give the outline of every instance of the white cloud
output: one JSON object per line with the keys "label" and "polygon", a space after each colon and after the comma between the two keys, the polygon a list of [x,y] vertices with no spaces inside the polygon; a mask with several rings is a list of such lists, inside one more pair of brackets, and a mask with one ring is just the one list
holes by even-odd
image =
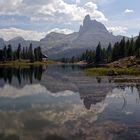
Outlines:
{"label": "white cloud", "polygon": [[39,84],[34,84],[36,85],[27,85],[22,88],[23,89],[18,89],[9,85],[6,85],[2,88],[0,88],[0,97],[9,98],[18,98],[26,96],[41,95],[39,94],[47,95],[55,97],[66,97],[71,96],[76,94],[77,93],[68,90],[54,93],[52,92],[51,92],[43,86]]}
{"label": "white cloud", "polygon": [[65,34],[70,34],[74,32],[73,30],[67,29],[63,29],[55,28],[50,30],[46,33],[48,34],[52,32],[60,33]]}
{"label": "white cloud", "polygon": [[77,4],[81,2],[81,0],[76,0],[76,2]]}
{"label": "white cloud", "polygon": [[[32,0],[26,1],[28,0],[6,0],[4,1],[0,1],[0,15],[14,15],[16,14],[26,16],[30,18],[30,19],[34,21],[35,20],[55,21],[59,22],[64,21],[82,21],[85,15],[89,14],[94,18],[98,20],[103,20],[101,21],[107,20],[103,13],[102,12],[98,10],[98,8],[96,4],[92,2],[87,2],[84,6],[80,6],[75,3],[76,4],[69,4],[67,3],[63,0],[50,0],[46,2],[45,0],[42,0],[36,4],[32,4],[35,3],[37,3]],[[78,0],[77,0],[77,2],[81,2]]]}
{"label": "white cloud", "polygon": [[125,14],[130,13],[134,13],[134,10],[126,9],[124,12]]}
{"label": "white cloud", "polygon": [[83,7],[79,6],[75,4],[68,4],[66,3],[62,0],[56,0],[56,1],[46,5],[42,6],[36,15],[35,15],[30,19],[35,20],[44,20],[48,21],[49,20],[61,22],[62,21],[82,21],[85,15],[89,14],[94,18],[102,21],[107,20],[102,12],[99,11],[97,5],[91,2],[86,3]]}
{"label": "white cloud", "polygon": [[122,34],[127,33],[125,32],[129,29],[128,28],[119,26],[114,26],[116,27],[110,27],[106,28],[109,29],[107,30],[115,34]]}
{"label": "white cloud", "polygon": [[29,30],[25,30],[16,28],[9,28],[7,29],[0,29],[0,37],[6,40],[9,40],[13,38],[18,36],[22,36],[24,39],[29,40],[39,40],[44,37],[45,37],[46,33],[45,32],[41,32]]}
{"label": "white cloud", "polygon": [[41,32],[29,30],[25,30],[17,28],[8,28],[6,29],[0,29],[0,38],[3,38],[5,40],[9,40],[19,36],[23,37],[25,40],[39,40],[43,38],[48,34],[52,32],[67,34],[73,33],[75,31],[68,29],[62,29],[56,28],[52,29],[47,32]]}
{"label": "white cloud", "polygon": [[87,0],[90,1],[100,4],[108,4],[114,2],[116,0]]}

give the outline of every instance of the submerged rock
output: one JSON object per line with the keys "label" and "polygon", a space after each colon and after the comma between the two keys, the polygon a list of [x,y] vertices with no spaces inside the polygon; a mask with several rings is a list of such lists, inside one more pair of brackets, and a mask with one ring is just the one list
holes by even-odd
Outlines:
{"label": "submerged rock", "polygon": [[110,70],[109,72],[108,70],[107,76],[117,76],[117,74],[114,70]]}

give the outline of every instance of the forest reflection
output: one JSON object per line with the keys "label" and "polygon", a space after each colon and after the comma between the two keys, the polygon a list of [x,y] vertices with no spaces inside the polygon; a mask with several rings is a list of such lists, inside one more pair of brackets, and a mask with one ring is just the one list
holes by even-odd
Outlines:
{"label": "forest reflection", "polygon": [[36,66],[20,67],[0,67],[0,79],[2,79],[6,82],[5,83],[9,82],[7,83],[11,84],[14,77],[15,78],[17,79],[19,84],[21,84],[22,80],[27,81],[25,82],[30,82],[32,85],[33,79],[40,81],[42,77],[42,74],[44,70],[43,66],[39,65],[41,66]]}

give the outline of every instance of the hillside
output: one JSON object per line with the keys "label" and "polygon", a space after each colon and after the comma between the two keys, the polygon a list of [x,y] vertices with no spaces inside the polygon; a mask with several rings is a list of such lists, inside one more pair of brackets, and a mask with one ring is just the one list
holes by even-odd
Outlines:
{"label": "hillside", "polygon": [[115,68],[136,68],[140,70],[140,59],[135,57],[136,56],[129,56],[131,57],[127,57],[117,60],[119,61],[115,61],[113,62],[108,64],[108,66]]}

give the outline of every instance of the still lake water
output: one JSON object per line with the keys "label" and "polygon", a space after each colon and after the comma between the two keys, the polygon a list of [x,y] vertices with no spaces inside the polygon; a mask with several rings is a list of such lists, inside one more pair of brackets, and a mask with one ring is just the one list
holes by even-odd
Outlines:
{"label": "still lake water", "polygon": [[37,67],[19,68],[0,68],[0,140],[140,140],[140,83],[134,82],[116,83],[112,77],[105,77],[87,76],[82,70],[80,66],[60,65],[51,65],[46,68],[41,66]]}

